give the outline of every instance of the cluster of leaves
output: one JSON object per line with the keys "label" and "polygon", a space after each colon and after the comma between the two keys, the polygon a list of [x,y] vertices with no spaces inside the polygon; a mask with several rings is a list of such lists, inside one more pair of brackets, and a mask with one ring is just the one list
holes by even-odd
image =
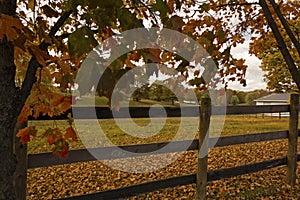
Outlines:
{"label": "cluster of leaves", "polygon": [[[69,40],[69,47],[88,45],[94,46],[95,40],[102,41],[105,39],[101,34],[109,32],[107,36],[112,36],[118,31],[123,31],[131,28],[142,27],[141,19],[145,20],[153,26],[157,26],[172,29],[187,34],[200,43],[212,57],[219,69],[219,74],[217,79],[226,85],[228,81],[233,81],[238,80],[241,84],[246,85],[245,76],[246,70],[246,66],[243,59],[235,59],[231,54],[231,47],[243,42],[244,40],[243,33],[245,30],[245,26],[241,25],[236,26],[227,22],[230,21],[232,12],[228,12],[227,16],[225,20],[221,14],[223,11],[216,2],[212,1],[208,3],[199,3],[191,1],[183,3],[179,1],[170,0],[166,1],[161,0],[153,1],[124,1],[122,5],[117,0],[110,8],[110,13],[116,13],[107,22],[111,25],[109,30],[101,31],[103,28],[101,22],[94,14],[86,13],[80,16],[88,17],[85,27],[77,29],[73,34],[80,36],[80,41],[86,41],[79,45],[77,40]],[[179,56],[161,49],[147,49],[131,52],[114,61],[109,67],[111,71],[112,80],[106,85],[112,85],[120,78],[120,74],[123,75],[122,71],[126,72],[126,68],[132,68],[137,67],[135,62],[140,61],[147,63],[155,62],[156,63],[167,64],[181,73],[186,79],[190,79],[189,83],[205,89],[205,85],[209,84],[203,78],[199,76],[200,70],[194,69],[194,77],[190,75],[189,70],[194,68],[190,63],[201,58],[193,57],[193,47],[182,46],[181,41],[177,41],[170,41],[179,48],[186,49],[191,55],[190,61],[185,60]],[[96,2],[94,6],[86,2],[84,12],[90,9],[94,11],[106,8],[106,4],[96,7]],[[244,12],[256,12],[250,5],[245,7],[245,10],[239,11],[238,17],[241,19],[246,16]],[[122,10],[127,9],[126,14],[121,17],[117,13],[120,5]],[[158,70],[162,73],[166,73],[169,69],[163,68],[161,69],[155,69],[148,74],[152,75],[154,71]],[[109,90],[110,88],[98,84],[98,90]],[[72,48],[73,55],[80,56],[77,52],[85,53],[82,51],[76,51],[76,48]],[[109,98],[111,91],[107,91],[107,97]],[[137,38],[137,43],[144,38]],[[127,78],[129,83],[134,80]],[[94,29],[98,29],[93,36]],[[114,44],[118,44],[117,37]],[[123,21],[127,22],[124,28]],[[211,12],[215,12],[212,16]],[[80,31],[80,34],[75,33]],[[86,77],[87,81],[90,78]]]}
{"label": "cluster of leaves", "polygon": [[[26,123],[29,117],[37,118],[42,115],[47,115],[51,117],[55,115],[59,115],[70,109],[73,98],[65,92],[74,84],[74,77],[76,74],[78,63],[78,59],[74,59],[69,56],[68,47],[61,37],[54,37],[55,31],[51,30],[49,19],[55,20],[61,16],[61,8],[62,4],[59,2],[52,2],[48,5],[39,1],[39,6],[36,1],[19,1],[17,5],[24,8],[19,10],[16,17],[3,14],[0,15],[0,22],[1,26],[0,33],[0,38],[5,38],[14,45],[14,62],[16,66],[16,71],[15,84],[22,90],[26,90],[30,87],[31,92],[24,105],[18,119],[18,124]],[[71,123],[69,128],[65,130],[59,130],[54,128],[48,129],[53,135],[57,135],[56,140],[48,143],[54,145],[53,152],[64,157],[68,149],[68,138],[76,133],[72,130]],[[35,127],[26,127],[18,132],[17,136],[20,137],[22,143],[30,142],[30,136],[36,136],[36,131]],[[32,86],[28,86],[29,80],[36,80]],[[40,66],[34,72],[34,64]],[[27,16],[29,12],[35,13],[31,17]],[[77,141],[73,135],[73,141]],[[49,137],[46,133],[44,137]]]}
{"label": "cluster of leaves", "polygon": [[[52,151],[54,155],[59,155],[64,158],[67,156],[69,148],[69,147],[70,138],[72,142],[77,142],[78,140],[76,133],[72,126],[73,119],[72,121],[72,119],[69,115],[69,119],[68,121],[69,127],[68,127],[64,130],[63,130],[59,127],[56,124],[54,120],[53,126],[45,130],[42,134],[43,137],[47,138],[47,141],[50,146],[52,146]],[[37,130],[36,126],[30,126],[22,129],[17,133],[17,137],[20,137],[21,142],[24,144],[28,142],[30,142],[30,136],[36,136],[37,134]]]}

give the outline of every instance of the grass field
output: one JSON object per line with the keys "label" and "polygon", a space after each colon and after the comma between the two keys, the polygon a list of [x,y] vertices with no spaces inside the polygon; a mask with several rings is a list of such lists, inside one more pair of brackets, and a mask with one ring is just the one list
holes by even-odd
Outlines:
{"label": "grass field", "polygon": [[[173,163],[157,171],[146,173],[128,173],[112,169],[97,161],[50,167],[46,167],[28,170],[27,199],[48,199],[65,197],[112,189],[181,175],[195,173],[197,168],[197,156],[196,151],[190,151],[182,154],[180,158]],[[285,166],[272,169],[213,182],[208,184],[207,191],[207,195],[208,199],[300,199],[300,188],[298,180],[295,187],[291,187],[284,182],[286,171]],[[287,140],[276,140],[263,142],[214,148],[209,153],[209,170],[238,166],[286,156],[287,150]],[[222,136],[274,131],[283,130],[288,130],[288,118],[265,117],[253,115],[240,115],[238,116],[226,116]],[[112,119],[99,120],[99,124],[111,141],[117,145],[170,141],[174,136],[178,129],[180,118],[168,118],[161,132],[155,135],[145,139],[133,137],[127,134],[119,128]],[[195,184],[161,190],[130,198],[131,199],[194,199],[195,195]],[[50,126],[55,126],[63,128],[67,126],[67,122],[63,120],[57,121],[31,121],[29,125],[36,125],[39,131],[38,136],[29,143],[29,153],[37,153],[49,151],[50,147],[46,144],[46,140],[41,138],[41,134],[43,130]],[[98,141],[94,139],[93,134],[100,126],[92,127],[83,123],[82,129],[88,138],[92,138],[92,145],[99,145]],[[141,126],[145,126],[150,122],[149,119],[134,119],[135,122]],[[84,148],[83,144],[80,141],[76,143],[71,143],[71,149]],[[191,127],[196,123],[198,119],[194,118],[190,118]],[[165,154],[160,157],[162,161],[173,154]],[[126,120],[120,123],[127,124]],[[185,130],[188,132],[189,124]],[[134,158],[130,161],[135,162]]]}
{"label": "grass field", "polygon": [[[145,139],[132,136],[121,130],[115,122],[114,119],[107,119],[99,120],[99,126],[90,126],[88,120],[82,122],[80,128],[81,137],[89,138],[90,137],[92,141],[97,142],[94,140],[97,136],[98,130],[100,127],[106,135],[115,145],[138,144],[142,143],[159,142],[171,141],[176,133],[177,133],[180,122],[180,118],[167,118],[166,123],[161,131],[157,134],[151,137]],[[256,117],[255,115],[242,115],[238,116],[226,116],[224,125],[221,136],[226,136],[242,134],[275,131],[288,129],[288,118],[267,117],[263,118],[260,116]],[[39,153],[51,150],[49,145],[47,145],[46,139],[42,137],[42,133],[49,127],[55,126],[63,129],[69,125],[66,120],[58,120],[54,121],[33,121],[29,122],[29,125],[38,127],[38,136],[32,139],[29,145],[28,153]],[[150,121],[150,119],[138,118],[133,120],[140,126],[146,126]],[[190,121],[185,128],[188,135],[190,129],[189,126],[193,127],[198,123],[196,118],[190,118]],[[85,148],[84,147],[80,140],[76,143],[71,142],[71,149]],[[130,125],[127,120],[120,120],[127,129]],[[96,146],[100,144],[93,144]],[[103,146],[107,146],[104,143]],[[214,119],[212,119],[213,123]]]}

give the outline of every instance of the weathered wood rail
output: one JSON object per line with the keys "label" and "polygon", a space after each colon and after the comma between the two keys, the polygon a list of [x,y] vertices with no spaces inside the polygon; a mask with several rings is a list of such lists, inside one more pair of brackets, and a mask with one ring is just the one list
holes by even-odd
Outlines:
{"label": "weathered wood rail", "polygon": [[[283,139],[287,138],[289,143],[288,156],[284,157],[252,164],[206,172],[207,168],[207,160],[203,159],[199,159],[198,172],[194,174],[185,175],[126,187],[79,196],[69,197],[66,199],[116,199],[128,197],[161,189],[196,183],[197,187],[197,199],[205,199],[206,195],[205,190],[206,182],[209,182],[240,175],[247,174],[280,166],[284,165],[288,165],[287,180],[290,185],[295,185],[297,161],[300,161],[300,154],[297,155],[297,139],[300,134],[300,130],[298,130],[299,96],[294,94],[291,97],[291,105],[253,106],[233,106],[227,107],[226,112],[227,115],[290,112],[289,129],[290,130],[249,134],[216,138],[209,138],[207,142],[207,148],[244,144],[254,142]],[[28,164],[27,168],[34,168],[90,161],[123,158],[129,155],[116,155],[111,153],[112,147],[102,147],[104,148],[82,149],[74,150],[70,151],[66,159],[55,157],[51,153],[31,154],[28,155]],[[181,151],[179,147],[185,144],[191,144],[187,150],[198,150],[203,141],[196,140],[190,141],[182,141],[154,143],[133,145],[119,146],[124,150],[138,153],[151,152],[159,149],[168,144],[171,148],[166,151],[160,153],[169,153]],[[96,111],[98,119],[112,118],[114,113],[108,107],[102,108],[76,107],[76,113],[80,112],[80,116],[73,116],[82,119],[88,119],[92,116],[91,113]],[[211,117],[208,113],[204,114],[210,109],[201,109],[197,107],[190,106],[190,107],[181,108],[167,107],[166,112],[168,117],[195,117],[197,113],[195,109],[200,109],[203,116]],[[138,107],[140,108],[130,108],[131,117],[136,118],[142,118],[149,117],[149,108]],[[221,107],[212,107],[212,113],[215,115],[222,115],[225,110]],[[114,115],[121,118],[125,117],[122,107],[120,111]],[[95,159],[89,152],[93,151],[102,156]],[[189,113],[189,115],[181,116],[181,109],[186,109],[184,113]],[[42,116],[37,120],[53,119],[46,116]],[[66,119],[67,115],[62,115],[54,119]],[[207,176],[203,179],[203,171]],[[212,106],[208,102],[207,108]],[[202,128],[206,132],[206,127]]]}
{"label": "weathered wood rail", "polygon": [[[94,117],[93,113],[95,112],[98,119],[109,119],[114,117],[121,118],[126,118],[127,116],[124,108],[121,108],[120,111],[113,111],[108,107],[81,107],[77,106],[72,108],[76,113],[80,113],[80,115],[74,116],[72,110],[67,111],[64,115],[50,117],[48,116],[41,116],[37,119],[30,119],[33,120],[52,120],[67,119],[68,114],[71,113],[74,118],[79,119],[93,119]],[[223,106],[213,106],[212,111],[213,115],[231,115],[250,114],[267,113],[271,113],[290,112],[290,105],[260,105],[258,106],[227,106],[225,110]],[[200,108],[196,106],[189,106],[187,107],[164,107],[168,117],[196,117],[200,115],[198,111]],[[149,118],[149,111],[150,107],[131,107],[129,110],[132,118]],[[161,109],[157,107],[151,107],[152,111],[155,114],[151,117],[161,117],[160,112]],[[184,112],[186,114],[180,114]],[[226,113],[223,112],[226,110]]]}

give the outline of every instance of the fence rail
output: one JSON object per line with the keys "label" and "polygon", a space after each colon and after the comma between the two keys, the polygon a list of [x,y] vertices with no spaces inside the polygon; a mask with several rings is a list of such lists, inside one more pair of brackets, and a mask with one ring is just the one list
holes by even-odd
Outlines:
{"label": "fence rail", "polygon": [[[133,196],[140,194],[171,187],[196,183],[198,199],[205,199],[205,192],[206,182],[208,182],[245,174],[251,173],[284,165],[288,165],[288,170],[287,177],[288,181],[292,186],[295,182],[297,161],[300,161],[300,154],[297,155],[297,139],[300,134],[300,130],[298,130],[299,95],[291,95],[291,105],[253,106],[231,106],[226,108],[226,113],[224,113],[224,107],[212,107],[212,115],[231,115],[250,114],[267,113],[290,112],[289,130],[259,133],[231,136],[216,138],[209,138],[207,142],[207,147],[209,148],[243,144],[254,142],[283,139],[288,138],[289,146],[287,157],[280,158],[236,167],[222,169],[211,171],[207,171],[207,159],[198,159],[198,170],[196,174],[192,174],[169,178],[167,179],[154,181],[126,187],[79,196],[69,197],[66,199],[115,199]],[[113,147],[104,147],[100,148],[71,150],[66,159],[55,157],[51,153],[31,154],[28,155],[28,164],[27,169],[32,168],[43,167],[80,162],[95,161],[95,159],[90,152],[98,153],[97,160],[124,158],[129,156],[124,154],[112,154]],[[162,153],[181,152],[180,146],[190,145],[187,150],[198,150],[203,141],[195,140],[155,143],[132,145],[118,146],[124,150],[137,153],[155,152],[168,144],[169,148]],[[76,119],[88,119],[95,118],[104,119],[116,117],[121,118],[128,117],[125,111],[122,107],[119,112],[112,111],[107,107],[99,107],[95,108],[83,107],[73,107],[73,114]],[[167,117],[197,117],[199,112],[206,112],[210,109],[201,109],[195,106],[190,106],[181,108],[173,107],[166,107]],[[136,108],[130,108],[130,117],[135,118],[145,118],[149,117],[149,108],[141,107]],[[37,120],[56,119],[67,119],[67,114],[57,117],[40,116]],[[152,114],[154,113],[154,117],[160,117],[160,108],[153,107]],[[199,181],[199,174],[206,174],[207,177],[203,178]],[[183,116],[182,113],[188,113]]]}
{"label": "fence rail", "polygon": [[[84,107],[74,106],[74,107],[66,112],[66,113],[59,116],[51,116],[53,117],[45,116],[40,116],[36,119],[30,118],[32,120],[52,120],[67,119],[70,112],[74,118],[79,119],[93,119],[96,117],[99,119],[124,118],[128,117],[126,112],[126,108],[122,108],[118,111],[111,110],[109,107]],[[267,113],[271,113],[290,112],[290,105],[260,105],[258,106],[230,106],[226,107],[222,106],[212,106],[212,115],[229,115],[252,114]],[[185,107],[164,107],[167,117],[198,117],[201,110],[199,106],[189,106]],[[149,113],[150,107],[132,107],[129,109],[130,117],[135,118],[149,118]],[[151,107],[152,114],[154,115],[150,117],[161,117],[161,108],[157,107]],[[73,112],[78,113],[77,115]]]}
{"label": "fence rail", "polygon": [[[112,153],[114,149],[113,147],[104,147],[100,148],[82,149],[69,151],[67,158],[54,157],[51,152],[35,154],[28,154],[28,168],[34,168],[52,166],[65,164],[69,164],[79,162],[85,162],[99,160],[104,160],[122,158],[126,158],[134,154],[118,154],[116,155]],[[288,134],[288,131],[277,131],[275,132],[268,132],[233,136],[229,136],[217,138],[209,138],[208,144],[209,148],[243,144],[254,142],[258,142],[281,139],[287,138]],[[199,149],[198,140],[190,140],[170,142],[153,143],[133,145],[119,146],[118,147],[126,151],[138,153],[142,153],[151,152],[158,150],[168,144],[171,147],[163,151],[159,153],[169,153],[180,152],[182,151],[181,146],[186,146],[189,144],[191,144],[187,150],[195,150]],[[96,158],[89,152],[93,152],[99,156]],[[300,136],[300,129],[297,134]]]}

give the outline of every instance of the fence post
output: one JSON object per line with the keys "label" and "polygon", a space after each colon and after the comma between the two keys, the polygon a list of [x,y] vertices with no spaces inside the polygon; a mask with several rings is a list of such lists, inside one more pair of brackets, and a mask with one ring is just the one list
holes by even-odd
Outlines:
{"label": "fence post", "polygon": [[[27,162],[28,164],[27,155],[27,144],[23,144],[20,142],[20,138],[15,138],[14,145],[14,152],[16,156],[17,163],[16,165],[16,169],[14,175],[14,185],[16,197],[17,200],[26,200],[26,195],[27,183],[26,185],[27,179]],[[20,124],[17,123],[15,129],[15,135],[21,129],[26,127],[28,123]]]}
{"label": "fence post", "polygon": [[290,99],[290,112],[289,125],[288,144],[287,165],[287,180],[288,184],[292,186],[295,185],[296,179],[297,159],[297,147],[298,131],[298,127],[299,107],[299,94],[291,94]]}
{"label": "fence post", "polygon": [[202,98],[201,102],[200,113],[200,118],[199,137],[198,158],[197,183],[196,181],[197,187],[197,199],[200,200],[205,200],[206,198],[206,189],[207,179],[208,157],[208,141],[209,133],[208,135],[210,121],[211,111],[211,99],[209,98]]}

